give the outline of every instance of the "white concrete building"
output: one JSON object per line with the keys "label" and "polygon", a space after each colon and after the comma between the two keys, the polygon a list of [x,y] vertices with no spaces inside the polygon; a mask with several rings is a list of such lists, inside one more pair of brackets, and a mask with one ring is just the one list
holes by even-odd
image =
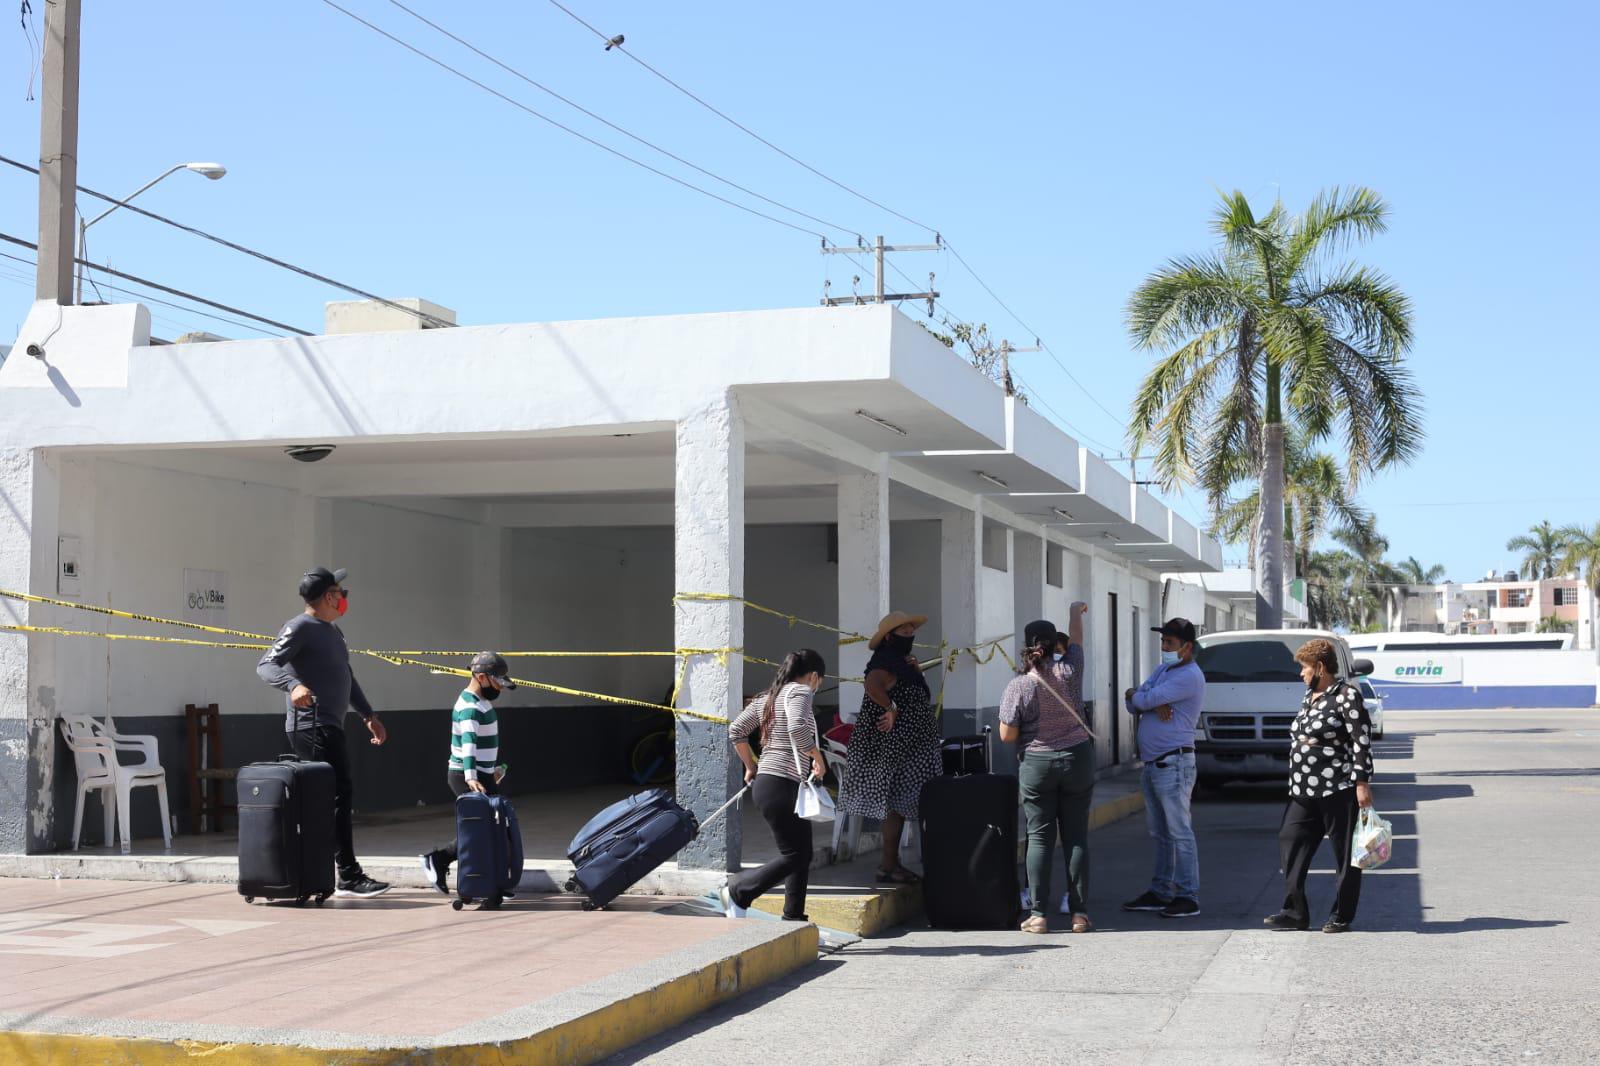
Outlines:
{"label": "white concrete building", "polygon": [[[353,647],[396,650],[655,651],[732,648],[773,659],[795,646],[814,645],[845,676],[863,668],[863,646],[725,601],[673,599],[680,592],[739,597],[851,631],[869,631],[890,607],[931,615],[923,640],[960,647],[999,637],[1007,655],[1026,620],[1064,617],[1073,598],[1090,603],[1088,689],[1103,764],[1132,759],[1132,741],[1114,698],[1154,663],[1164,572],[1218,570],[1220,547],[890,308],[869,307],[427,329],[375,315],[383,332],[154,346],[143,306],[60,307],[36,304],[0,374],[0,588],[270,635],[300,607],[293,592],[303,570],[318,564],[351,568],[352,609],[343,626]],[[282,698],[254,677],[255,654],[0,632],[0,851],[53,850],[70,834],[73,767],[53,724],[59,712],[112,714],[123,731],[157,733],[177,814],[185,805],[184,705],[218,703],[230,766],[282,750]],[[627,779],[631,746],[664,715],[520,688],[501,717],[517,789],[533,791]],[[353,745],[359,807],[408,806],[441,798],[454,679],[359,658],[355,670],[390,728],[389,746]],[[518,676],[658,704],[673,684],[672,657],[516,659]],[[702,816],[731,792],[737,766],[721,726],[681,717],[676,723],[678,793]],[[730,716],[771,669],[697,653],[689,656],[680,706]],[[996,707],[1010,671],[998,655],[985,666],[964,659],[944,682],[945,732],[966,732]],[[0,599],[0,622],[173,636],[170,628]],[[724,866],[738,860],[738,819],[727,819],[680,857],[685,865]],[[286,446],[334,445],[322,462],[294,462]],[[372,328],[371,316],[343,309],[339,329]],[[219,604],[185,599],[199,586],[224,593]],[[848,683],[835,698],[853,712],[861,693]]]}
{"label": "white concrete building", "polygon": [[1445,634],[1514,635],[1536,633],[1544,620],[1554,617],[1574,635],[1574,648],[1594,649],[1593,618],[1591,594],[1583,581],[1571,576],[1541,580],[1489,579],[1479,582],[1405,586],[1395,590],[1389,600],[1387,630],[1394,632],[1435,632]]}

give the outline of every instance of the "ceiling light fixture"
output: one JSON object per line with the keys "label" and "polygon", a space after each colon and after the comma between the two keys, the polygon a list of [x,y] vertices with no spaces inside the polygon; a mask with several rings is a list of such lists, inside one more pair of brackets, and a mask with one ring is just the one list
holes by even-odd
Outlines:
{"label": "ceiling light fixture", "polygon": [[1052,508],[1053,513],[1069,522],[1077,522],[1076,518],[1064,509],[1057,507]]}
{"label": "ceiling light fixture", "polygon": [[859,409],[854,412],[855,415],[903,437],[910,436],[906,430],[888,421],[865,410]]}
{"label": "ceiling light fixture", "polygon": [[1006,481],[992,474],[982,471],[974,471],[975,474],[982,479],[1004,490],[1009,490],[1009,486]]}
{"label": "ceiling light fixture", "polygon": [[286,455],[299,462],[306,463],[314,463],[325,459],[335,450],[335,446],[324,444],[300,445],[288,446],[283,449]]}
{"label": "ceiling light fixture", "polygon": [[1102,532],[1102,538],[1115,542],[1119,542],[1122,539],[1110,532]]}

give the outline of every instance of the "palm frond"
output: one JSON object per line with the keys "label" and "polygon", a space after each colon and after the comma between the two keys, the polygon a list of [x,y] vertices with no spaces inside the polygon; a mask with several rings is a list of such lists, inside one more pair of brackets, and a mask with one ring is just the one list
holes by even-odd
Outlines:
{"label": "palm frond", "polygon": [[1145,279],[1130,297],[1125,313],[1126,324],[1137,345],[1142,348],[1163,348],[1183,343],[1193,335],[1235,322],[1253,308],[1254,296],[1246,279],[1241,278],[1224,260],[1214,257],[1176,258]]}
{"label": "palm frond", "polygon": [[1340,251],[1352,244],[1364,241],[1387,230],[1387,205],[1375,191],[1364,187],[1345,189],[1336,186],[1319,194],[1296,221],[1286,247],[1285,270],[1295,274],[1320,254]]}

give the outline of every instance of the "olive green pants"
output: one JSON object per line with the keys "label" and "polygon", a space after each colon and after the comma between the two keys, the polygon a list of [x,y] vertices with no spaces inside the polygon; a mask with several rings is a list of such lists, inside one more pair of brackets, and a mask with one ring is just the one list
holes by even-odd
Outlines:
{"label": "olive green pants", "polygon": [[1029,832],[1026,863],[1033,915],[1046,916],[1050,903],[1050,881],[1055,839],[1060,834],[1068,876],[1069,909],[1074,913],[1086,913],[1090,866],[1088,847],[1089,820],[1095,777],[1094,744],[1092,738],[1062,752],[1027,752],[1019,765],[1019,790]]}

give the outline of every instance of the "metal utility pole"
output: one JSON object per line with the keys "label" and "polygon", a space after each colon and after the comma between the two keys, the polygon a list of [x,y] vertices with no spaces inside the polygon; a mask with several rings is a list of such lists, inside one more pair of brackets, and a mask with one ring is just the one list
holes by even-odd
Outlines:
{"label": "metal utility pole", "polygon": [[882,236],[878,235],[870,248],[861,243],[855,248],[829,246],[825,238],[820,253],[845,255],[871,253],[875,260],[875,277],[874,294],[871,298],[855,294],[849,297],[824,297],[821,302],[823,306],[895,302],[910,300],[927,300],[929,314],[933,314],[934,302],[941,294],[933,289],[933,272],[929,273],[929,290],[921,293],[885,293],[885,254],[893,252],[919,252],[942,251],[944,246],[936,233],[936,243],[931,245],[886,245]]}
{"label": "metal utility pole", "polygon": [[52,0],[45,4],[46,18],[42,69],[39,210],[39,235],[36,277],[36,299],[67,305],[73,303],[74,224],[77,171],[81,0]]}

